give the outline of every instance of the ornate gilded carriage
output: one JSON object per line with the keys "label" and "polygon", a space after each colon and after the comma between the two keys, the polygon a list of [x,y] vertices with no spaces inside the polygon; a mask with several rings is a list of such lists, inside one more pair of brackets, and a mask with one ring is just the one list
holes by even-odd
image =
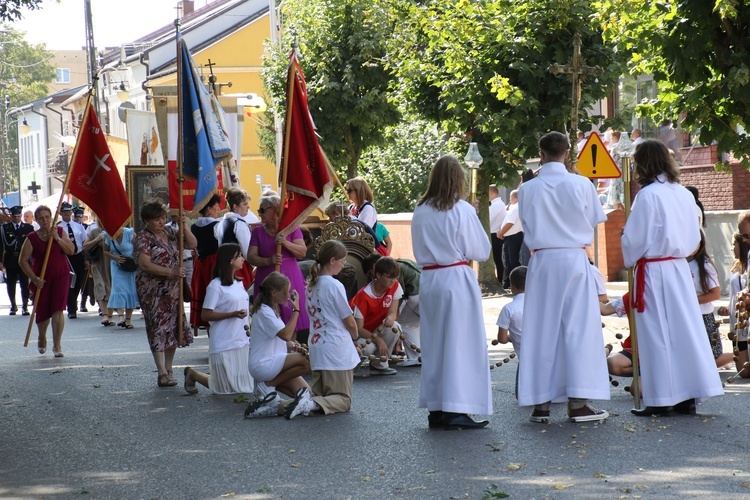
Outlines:
{"label": "ornate gilded carriage", "polygon": [[347,291],[347,296],[351,299],[356,292],[370,281],[362,270],[363,259],[375,251],[375,242],[371,235],[366,232],[363,225],[347,216],[339,217],[325,225],[321,230],[321,234],[315,241],[316,254],[318,248],[325,242],[332,239],[341,241],[347,249],[346,265],[340,274],[339,278],[344,284]]}

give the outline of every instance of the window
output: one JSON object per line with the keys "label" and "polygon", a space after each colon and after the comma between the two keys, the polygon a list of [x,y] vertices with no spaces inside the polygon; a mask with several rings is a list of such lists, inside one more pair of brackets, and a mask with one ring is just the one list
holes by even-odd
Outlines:
{"label": "window", "polygon": [[61,84],[65,84],[70,83],[70,68],[56,68],[56,78],[55,83]]}

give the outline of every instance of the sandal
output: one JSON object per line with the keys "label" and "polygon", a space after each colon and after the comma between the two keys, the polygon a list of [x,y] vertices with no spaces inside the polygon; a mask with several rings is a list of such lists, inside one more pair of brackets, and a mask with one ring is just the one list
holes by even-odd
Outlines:
{"label": "sandal", "polygon": [[44,339],[44,342],[42,342],[42,339],[38,339],[38,352],[41,354],[45,354],[46,350],[46,336]]}
{"label": "sandal", "polygon": [[157,381],[158,387],[169,387],[177,385],[177,381],[170,378],[168,374],[161,374],[163,375],[159,375]]}
{"label": "sandal", "polygon": [[127,320],[126,319],[124,328],[130,330],[128,329],[133,329],[134,327],[130,321],[131,320]]}
{"label": "sandal", "polygon": [[189,394],[197,394],[199,391],[196,385],[195,380],[191,377],[192,367],[185,367],[184,371],[184,375],[185,379],[184,386],[185,391]]}
{"label": "sandal", "polygon": [[110,317],[106,317],[108,318],[102,321],[101,320],[101,324],[106,327],[113,326],[115,325],[115,322],[111,320],[113,319]]}
{"label": "sandal", "polygon": [[172,370],[168,370],[167,373],[168,378],[171,384],[172,382],[174,383],[170,385],[176,385],[177,383],[177,381]]}
{"label": "sandal", "polygon": [[126,324],[125,320],[121,320],[121,321],[117,323],[117,326],[123,328],[127,327],[126,326]]}

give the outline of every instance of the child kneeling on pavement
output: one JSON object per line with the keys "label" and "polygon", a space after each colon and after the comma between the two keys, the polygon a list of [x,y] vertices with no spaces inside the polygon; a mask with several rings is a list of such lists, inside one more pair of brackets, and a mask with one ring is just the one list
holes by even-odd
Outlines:
{"label": "child kneeling on pavement", "polygon": [[[370,375],[394,375],[398,372],[394,369],[389,367],[388,360],[400,336],[401,327],[396,321],[398,316],[399,300],[403,296],[403,291],[398,281],[400,270],[398,263],[391,257],[383,257],[375,263],[375,279],[363,288],[359,290],[350,303],[358,330],[359,337],[366,341],[359,344],[363,355],[370,357]],[[368,340],[372,341],[368,344],[364,343]]]}

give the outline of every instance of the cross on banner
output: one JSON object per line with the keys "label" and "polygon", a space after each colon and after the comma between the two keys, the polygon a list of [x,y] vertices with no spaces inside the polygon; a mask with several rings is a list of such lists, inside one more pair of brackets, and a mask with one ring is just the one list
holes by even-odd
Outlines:
{"label": "cross on banner", "polygon": [[547,70],[554,74],[569,74],[568,78],[572,84],[572,95],[571,128],[570,132],[571,151],[569,158],[572,166],[574,167],[577,160],[577,141],[578,119],[578,111],[581,94],[581,84],[585,76],[593,75],[597,77],[603,73],[603,69],[599,66],[586,66],[580,52],[582,43],[580,35],[576,33],[573,38],[573,55],[568,64],[564,65],[560,65],[556,63],[549,66]]}
{"label": "cross on banner", "polygon": [[42,187],[41,185],[37,185],[34,179],[31,184],[32,185],[27,186],[27,189],[31,191],[35,197],[37,195],[37,191],[41,189]]}

